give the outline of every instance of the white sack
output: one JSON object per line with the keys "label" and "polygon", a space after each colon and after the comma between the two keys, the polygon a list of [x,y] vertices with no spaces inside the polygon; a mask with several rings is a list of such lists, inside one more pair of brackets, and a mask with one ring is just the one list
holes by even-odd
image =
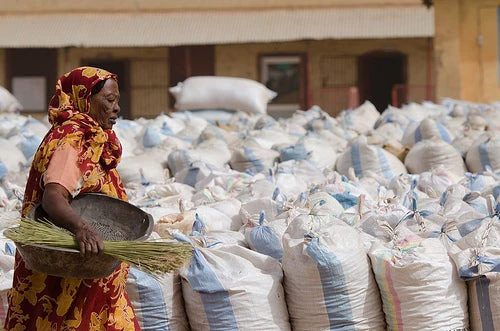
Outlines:
{"label": "white sack", "polygon": [[283,275],[279,262],[270,257],[237,245],[220,245],[210,248],[196,248],[193,253],[192,263],[181,271],[183,296],[189,322],[192,330],[207,330],[216,331],[239,330],[275,330],[283,331],[290,330],[290,327],[282,283]]}
{"label": "white sack", "polygon": [[132,155],[123,157],[117,167],[117,169],[124,184],[137,183],[142,183],[146,184],[153,183],[162,183],[169,178],[169,173],[168,169],[164,167],[165,159],[164,151],[154,149],[138,155]]}
{"label": "white sack", "polygon": [[440,139],[448,143],[452,142],[453,138],[450,132],[439,122],[429,118],[425,118],[420,123],[416,122],[411,123],[406,129],[403,136],[401,141],[404,146],[411,147],[416,143],[423,140],[428,139],[435,137]]}
{"label": "white sack", "polygon": [[440,166],[458,176],[462,176],[467,169],[460,153],[450,144],[438,138],[433,138],[420,141],[411,148],[406,157],[404,163],[407,168],[409,173],[418,174],[435,169]]}
{"label": "white sack", "polygon": [[231,168],[237,170],[241,172],[250,171],[253,173],[257,173],[264,172],[271,168],[278,159],[279,153],[276,151],[264,148],[254,145],[248,145],[237,149],[233,151],[230,161]]}
{"label": "white sack", "polygon": [[250,219],[245,224],[239,231],[244,234],[245,240],[249,248],[260,253],[274,258],[280,262],[283,254],[282,237],[269,223],[265,218],[265,213],[262,211],[258,220]]}
{"label": "white sack", "polygon": [[470,323],[471,331],[496,330],[500,330],[500,273],[498,272],[488,272],[480,277],[467,282],[468,287],[469,305]]}
{"label": "white sack", "polygon": [[176,101],[175,108],[181,110],[210,109],[223,109],[253,113],[265,114],[267,111],[267,105],[277,94],[259,82],[244,78],[232,77],[210,76],[193,76],[180,83],[173,87],[169,88],[170,93],[174,96]]}
{"label": "white sack", "polygon": [[466,160],[467,168],[472,172],[482,172],[489,166],[491,169],[496,170],[500,168],[500,153],[498,152],[500,148],[500,137],[497,132],[490,132],[480,136],[472,145],[469,149],[466,155]]}
{"label": "white sack", "polygon": [[343,153],[338,157],[335,168],[340,174],[348,176],[351,167],[354,171],[356,177],[361,178],[368,175],[371,172],[382,176],[387,179],[391,179],[395,176],[408,173],[402,162],[395,156],[379,146],[373,145],[367,145],[365,137],[362,137],[357,140]]}
{"label": "white sack", "polygon": [[327,141],[323,140],[318,137],[313,135],[310,135],[301,139],[308,154],[308,160],[317,166],[321,171],[327,168],[334,168],[338,156],[336,150],[336,146]]}
{"label": "white sack", "polygon": [[458,182],[461,178],[461,176],[451,172],[442,165],[438,165],[438,166],[430,171],[423,172],[418,175],[418,179],[417,188],[421,191],[428,195],[429,197],[439,199],[442,193],[446,191],[450,186]]}
{"label": "white sack", "polygon": [[341,123],[341,126],[349,130],[352,130],[359,133],[365,133],[374,128],[375,124],[380,116],[380,113],[372,103],[366,100],[362,105],[354,109],[344,111],[339,114],[336,119]]}
{"label": "white sack", "polygon": [[369,253],[378,286],[380,290],[388,330],[455,330],[468,328],[467,291],[465,282],[459,279],[453,262],[448,255],[445,247],[438,238],[423,239],[415,235],[386,244],[375,241]]}
{"label": "white sack", "polygon": [[485,133],[481,130],[471,130],[465,129],[456,133],[455,138],[452,142],[452,146],[456,148],[460,153],[465,160],[467,153],[471,148],[476,141]]}
{"label": "white sack", "polygon": [[282,261],[284,276],[284,285],[291,324],[294,330],[385,330],[385,324],[380,302],[380,296],[370,266],[369,260],[364,250],[361,238],[356,230],[340,221],[333,221],[327,217],[307,215],[303,215],[294,219],[290,224],[283,237],[283,257]]}
{"label": "white sack", "polygon": [[0,87],[0,113],[3,112],[16,112],[20,111],[24,108],[23,107],[17,98],[12,94],[5,88],[1,86]]}
{"label": "white sack", "polygon": [[379,144],[383,144],[387,142],[395,141],[396,142],[400,142],[403,136],[404,131],[404,127],[397,123],[384,123],[377,128],[366,133],[368,138],[372,135],[374,141],[379,141]]}
{"label": "white sack", "polygon": [[50,128],[52,126],[45,120],[39,120],[31,117],[27,117],[26,121],[23,124],[21,130],[22,132],[34,135],[43,138],[46,134]]}
{"label": "white sack", "polygon": [[0,163],[3,164],[7,171],[8,172],[16,173],[20,171],[24,167],[28,165],[26,158],[20,149],[9,140],[0,137]]}
{"label": "white sack", "polygon": [[231,152],[228,147],[227,143],[222,140],[215,138],[206,140],[198,144],[194,149],[190,151],[190,155],[192,159],[196,160],[200,160],[206,163],[213,165],[217,167],[222,168],[228,163],[231,157]]}
{"label": "white sack", "polygon": [[243,223],[239,213],[242,205],[241,201],[234,198],[225,198],[225,199],[211,203],[208,206],[222,213],[231,219],[230,230],[234,231],[238,231]]}
{"label": "white sack", "polygon": [[135,268],[131,267],[125,287],[140,326],[142,331],[175,330],[188,330],[189,326],[184,309],[180,277],[178,273],[169,273],[155,278],[146,273]]}
{"label": "white sack", "polygon": [[222,212],[216,209],[212,208],[208,206],[199,206],[196,208],[196,212],[207,228],[211,231],[227,231],[231,230],[233,220]]}
{"label": "white sack", "polygon": [[[456,242],[454,246],[450,248],[450,255],[455,262],[459,275],[462,279],[466,280],[481,276],[489,272],[498,272],[500,269],[500,248],[499,244],[500,240],[500,222],[497,216],[476,220],[471,220],[466,226],[462,223],[461,235],[465,235],[461,239]],[[463,233],[468,229],[474,229],[468,233]]]}

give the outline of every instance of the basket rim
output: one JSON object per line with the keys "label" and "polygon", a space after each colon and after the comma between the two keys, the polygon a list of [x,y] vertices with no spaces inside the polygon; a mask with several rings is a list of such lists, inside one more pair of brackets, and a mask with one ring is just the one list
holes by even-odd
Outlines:
{"label": "basket rim", "polygon": [[[153,231],[154,225],[154,221],[153,216],[149,213],[143,210],[137,206],[127,201],[114,197],[108,195],[100,192],[88,192],[77,195],[70,201],[83,199],[87,196],[97,196],[116,201],[118,203],[126,205],[136,209],[144,215],[144,220],[146,220],[148,224],[147,223],[147,228],[144,234],[140,237],[133,239],[133,241],[143,241],[148,239],[151,235]],[[30,211],[27,216],[29,218],[35,220],[35,213],[38,208],[42,208],[41,206],[41,202],[38,202]],[[71,207],[71,201],[70,204]]]}

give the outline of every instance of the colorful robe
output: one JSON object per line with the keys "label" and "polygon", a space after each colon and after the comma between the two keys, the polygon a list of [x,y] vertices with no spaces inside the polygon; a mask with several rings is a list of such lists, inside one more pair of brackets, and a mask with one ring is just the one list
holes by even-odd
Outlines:
{"label": "colorful robe", "polygon": [[[65,278],[44,274],[30,270],[17,252],[15,262],[13,286],[9,295],[9,307],[6,318],[4,329],[8,331],[58,330],[65,331],[79,330],[83,331],[94,330],[141,330],[125,290],[129,267],[125,262],[118,266],[110,276],[99,279],[87,279]],[[55,150],[64,144],[68,144],[79,151],[78,166],[82,175],[80,193],[91,192],[100,192],[119,199],[127,200],[126,194],[116,168],[121,155],[121,144],[112,130],[104,130],[87,114],[90,107],[90,90],[101,79],[116,79],[115,75],[100,69],[85,67],[75,70],[61,77],[56,87],[56,92],[49,106],[49,117],[52,127],[43,140],[34,158],[30,171],[25,191],[22,214],[27,216],[34,206],[41,201],[44,189],[43,175]]]}

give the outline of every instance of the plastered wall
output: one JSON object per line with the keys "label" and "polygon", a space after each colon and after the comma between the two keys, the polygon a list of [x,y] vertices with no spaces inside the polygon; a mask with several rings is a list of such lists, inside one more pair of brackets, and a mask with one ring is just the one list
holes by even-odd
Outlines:
{"label": "plastered wall", "polygon": [[97,11],[105,10],[122,11],[146,11],[169,10],[189,10],[234,9],[285,8],[347,6],[380,5],[421,5],[421,0],[240,0],[236,1],[232,0],[192,0],[188,1],[182,0],[109,0],[105,1],[97,0],[89,0],[82,2],[78,1],[56,0],[18,0],[14,1],[3,1],[0,11],[7,12],[32,12],[63,11],[72,10],[88,12],[90,7]]}
{"label": "plastered wall", "polygon": [[436,33],[434,41],[435,49],[435,64],[437,75],[437,97],[451,97],[476,102],[487,103],[500,100],[500,83],[498,63],[498,21],[497,12],[500,2],[493,0],[476,0],[472,1],[456,0],[441,0],[435,2],[435,26]]}
{"label": "plastered wall", "polygon": [[169,113],[168,104],[169,97],[168,94],[168,48],[164,47],[156,48],[68,48],[59,50],[58,70],[60,75],[80,65],[83,59],[122,60],[126,60],[129,66],[130,100],[130,113],[134,118],[143,117],[152,117],[156,116],[162,112]]}
{"label": "plastered wall", "polygon": [[[310,70],[310,104],[315,104],[317,92],[322,87],[324,76],[322,62],[325,57],[347,57],[353,59],[345,70],[347,74],[355,77],[357,68],[356,57],[368,52],[380,50],[397,51],[406,54],[408,58],[407,72],[408,84],[413,85],[424,85],[428,81],[427,62],[428,43],[424,37],[414,39],[364,40],[340,40],[304,41],[281,43],[222,45],[216,46],[215,63],[215,74],[221,76],[243,77],[255,80],[259,80],[259,67],[258,62],[259,54],[298,53],[305,53],[309,54]],[[156,48],[64,48],[58,50],[58,76],[80,65],[84,59],[100,59],[104,60],[125,59],[129,64],[130,114],[135,118],[141,117],[152,118],[163,112],[168,113],[174,110],[168,108],[171,96],[168,91],[169,78],[168,47]],[[4,51],[0,49],[0,73],[6,72],[2,67],[6,64],[3,59]],[[0,75],[0,81],[5,81],[5,74]],[[435,76],[432,71],[432,80]]]}
{"label": "plastered wall", "polygon": [[[431,72],[427,73],[428,40],[424,38],[408,39],[368,40],[338,40],[306,41],[283,43],[229,45],[217,46],[216,51],[216,74],[222,76],[248,77],[255,80],[259,79],[258,56],[262,53],[272,54],[277,53],[309,53],[310,69],[310,87],[313,93],[322,87],[323,69],[321,65],[322,59],[329,56],[348,57],[354,58],[368,52],[375,51],[396,51],[408,55],[407,75],[409,85],[425,85],[429,78],[434,85],[434,74],[431,61]],[[348,70],[356,71],[356,61]]]}

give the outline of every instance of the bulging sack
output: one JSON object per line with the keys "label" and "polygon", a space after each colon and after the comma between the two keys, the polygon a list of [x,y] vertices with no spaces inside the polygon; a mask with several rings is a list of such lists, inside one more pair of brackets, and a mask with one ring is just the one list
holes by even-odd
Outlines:
{"label": "bulging sack", "polygon": [[210,76],[193,76],[169,89],[170,93],[176,98],[175,108],[179,110],[216,109],[221,109],[247,112],[245,113],[263,114],[267,114],[267,105],[269,101],[276,97],[277,93],[269,89],[259,82],[244,78],[232,77]]}

